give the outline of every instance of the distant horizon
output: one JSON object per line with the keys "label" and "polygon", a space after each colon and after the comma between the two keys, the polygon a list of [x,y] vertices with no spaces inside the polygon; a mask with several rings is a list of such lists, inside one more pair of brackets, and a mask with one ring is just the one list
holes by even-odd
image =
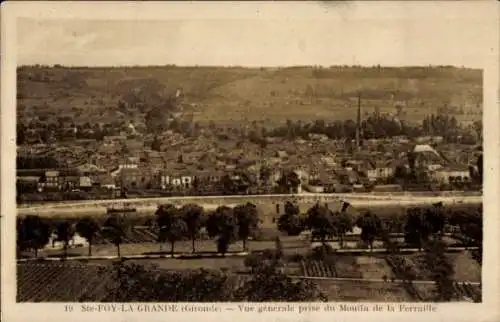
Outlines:
{"label": "distant horizon", "polygon": [[208,64],[204,65],[182,65],[174,64],[152,65],[104,65],[100,66],[90,65],[72,65],[60,64],[54,63],[56,64],[28,64],[18,65],[17,68],[24,68],[28,67],[35,68],[68,68],[95,69],[118,68],[164,68],[168,67],[183,68],[232,68],[255,69],[281,69],[304,68],[317,68],[321,69],[340,68],[359,68],[374,69],[379,68],[384,69],[423,68],[461,69],[483,71],[483,68],[454,65],[431,65],[367,65],[360,64],[352,65],[343,64],[335,65],[298,65],[265,66],[243,65],[212,65]]}

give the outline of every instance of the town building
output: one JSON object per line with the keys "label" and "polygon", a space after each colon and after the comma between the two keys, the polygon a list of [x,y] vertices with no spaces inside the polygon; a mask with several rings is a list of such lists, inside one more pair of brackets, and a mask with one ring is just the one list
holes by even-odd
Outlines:
{"label": "town building", "polygon": [[470,182],[471,178],[470,177],[470,172],[468,168],[462,167],[457,167],[459,166],[454,167],[448,166],[430,173],[430,177],[435,181],[442,184],[452,184],[458,182],[462,183],[463,182]]}

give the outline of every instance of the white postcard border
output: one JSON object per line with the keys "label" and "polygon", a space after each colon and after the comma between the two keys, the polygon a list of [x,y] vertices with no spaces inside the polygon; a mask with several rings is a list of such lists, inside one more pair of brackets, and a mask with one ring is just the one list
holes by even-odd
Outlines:
{"label": "white postcard border", "polygon": [[[1,142],[2,151],[1,174],[1,201],[2,313],[4,321],[50,321],[61,318],[79,321],[117,319],[128,321],[173,319],[177,321],[189,321],[199,319],[221,321],[267,319],[279,321],[347,321],[354,318],[360,322],[374,319],[393,320],[399,319],[437,321],[445,320],[456,321],[499,321],[499,241],[500,215],[499,134],[498,126],[500,120],[498,103],[499,89],[498,2],[490,1],[452,3],[438,2],[393,2],[332,4],[316,3],[211,3],[137,3],[131,2],[80,3],[60,2],[14,2],[2,3],[1,20],[2,75]],[[15,191],[12,187],[15,180],[15,154],[16,54],[16,19],[20,17],[61,19],[152,19],[277,19],[287,15],[296,19],[313,19],[325,10],[335,10],[348,18],[354,15],[359,19],[393,19],[392,10],[381,10],[380,6],[395,9],[405,17],[416,12],[440,15],[445,19],[480,19],[488,22],[489,30],[478,31],[491,33],[491,44],[487,47],[478,49],[477,59],[482,61],[484,72],[484,154],[485,158],[484,201],[484,219],[483,304],[454,303],[436,304],[437,313],[424,313],[414,314],[393,312],[331,313],[326,312],[306,313],[239,313],[238,303],[219,304],[222,313],[157,313],[133,312],[109,313],[81,313],[81,304],[72,304],[73,312],[63,304],[15,304],[15,216],[16,212]],[[371,310],[378,304],[366,303]],[[378,303],[384,307],[388,303]]]}

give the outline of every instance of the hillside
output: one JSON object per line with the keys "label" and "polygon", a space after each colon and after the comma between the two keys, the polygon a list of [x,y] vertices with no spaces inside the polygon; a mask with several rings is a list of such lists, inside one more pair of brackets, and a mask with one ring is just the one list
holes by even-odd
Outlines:
{"label": "hillside", "polygon": [[[447,107],[447,114],[455,114],[459,122],[480,119],[482,111],[482,71],[449,67],[366,68],[356,67],[336,67],[326,68],[304,67],[277,68],[207,67],[178,67],[174,66],[156,67],[78,68],[27,66],[18,68],[18,112],[21,122],[30,122],[38,117],[47,118],[68,116],[76,123],[108,122],[112,120],[143,122],[147,108],[134,105],[139,101],[146,105],[154,105],[161,110],[165,101],[180,89],[183,111],[199,122],[227,123],[249,121],[283,122],[287,119],[304,121],[322,118],[329,120],[355,118],[357,91],[361,88],[364,114],[376,111],[395,115],[398,106],[403,107],[399,117],[407,120],[418,121],[428,114],[437,112],[439,108]],[[119,100],[127,102],[127,110],[119,110]]]}

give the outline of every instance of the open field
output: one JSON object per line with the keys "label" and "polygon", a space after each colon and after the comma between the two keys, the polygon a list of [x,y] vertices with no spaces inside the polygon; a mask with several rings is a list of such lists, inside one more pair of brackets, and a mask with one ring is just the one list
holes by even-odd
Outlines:
{"label": "open field", "polygon": [[[160,251],[160,244],[152,241],[151,242],[131,243],[125,243],[120,246],[121,255],[131,255],[155,253]],[[307,239],[294,237],[283,236],[280,237],[284,247],[288,252],[295,253],[306,253],[310,248],[310,244]],[[95,256],[112,256],[116,255],[116,247],[109,244],[101,244],[92,246],[92,254]],[[249,251],[262,251],[266,249],[275,249],[275,241],[248,241],[247,244]],[[199,252],[216,252],[217,249],[214,240],[196,240],[195,243],[196,250]],[[191,241],[180,241],[175,244],[175,253],[190,253],[192,249]],[[47,248],[39,252],[40,256],[61,256],[63,250]],[[69,249],[69,255],[76,256],[88,255],[88,247],[80,247]],[[230,245],[229,251],[243,251],[243,246],[241,240]],[[170,252],[170,244],[166,243],[161,246],[162,251]]]}
{"label": "open field", "polygon": [[[416,280],[411,289],[399,280],[391,281],[393,276],[389,267],[382,256],[353,256],[347,255],[337,257],[335,261],[335,270],[338,274],[318,274],[327,270],[318,263],[313,271],[317,274],[307,274],[321,290],[327,294],[329,301],[348,301],[397,302],[432,301],[434,294],[434,286],[432,282],[427,280],[422,281]],[[111,260],[100,260],[98,261],[87,261],[83,263],[38,261],[25,263],[17,263],[18,301],[36,302],[45,301],[100,301],[106,294],[106,286],[113,280],[110,269]],[[126,261],[155,269],[175,271],[179,270],[207,268],[223,270],[230,274],[244,270],[243,258],[219,258],[184,260],[167,259],[147,260],[130,260]],[[465,283],[456,276],[456,293],[455,300],[460,300],[477,298],[482,293],[476,281],[473,285]],[[288,262],[285,267],[285,272],[299,278],[305,274],[300,268],[301,264],[294,262]],[[248,275],[231,275],[238,280],[244,281]],[[387,281],[382,280],[384,275],[388,277]]]}
{"label": "open field", "polygon": [[394,114],[396,102],[405,102],[406,108],[401,118],[418,122],[429,114],[446,105],[464,110],[464,114],[456,114],[459,121],[468,121],[481,118],[482,74],[480,70],[446,67],[367,68],[355,67],[336,67],[326,68],[304,67],[281,68],[201,67],[185,67],[165,66],[158,67],[103,68],[25,67],[18,68],[18,113],[22,120],[44,115],[70,116],[77,123],[94,122],[131,121],[139,125],[144,119],[140,112],[124,113],[116,108],[120,99],[125,100],[133,90],[141,88],[147,97],[166,97],[173,94],[178,88],[182,88],[184,109],[192,114],[196,122],[237,123],[244,121],[263,121],[268,124],[285,122],[285,118],[305,121],[322,118],[326,121],[350,119],[355,119],[355,100],[359,86],[362,90],[366,106],[363,111],[370,113],[379,108],[380,112]]}
{"label": "open field", "polygon": [[326,293],[329,299],[331,298],[336,301],[349,302],[411,302],[415,301],[405,290],[400,284],[380,283],[367,282],[333,281],[322,280],[316,282],[321,290]]}
{"label": "open field", "polygon": [[[455,253],[451,254],[447,254],[447,256],[454,265],[455,273],[453,278],[460,281],[475,282],[481,282],[481,267],[472,257],[471,253],[467,251],[465,252]],[[406,257],[410,260],[417,266],[418,272],[418,277],[425,279],[429,279],[430,273],[424,262],[423,255],[421,254],[413,254]]]}
{"label": "open field", "polygon": [[111,277],[109,274],[100,274],[102,265],[94,265],[90,263],[83,265],[71,265],[56,263],[32,263],[17,265],[17,302],[44,302],[48,301],[63,302],[83,301],[87,300],[94,301],[99,301],[106,293],[105,286]]}
{"label": "open field", "polygon": [[[386,260],[387,255],[374,253],[354,254],[339,253],[334,256],[334,260],[328,264],[321,261],[305,259],[312,246],[308,240],[302,237],[281,236],[281,241],[284,253],[290,259],[300,255],[302,259],[290,261],[287,265],[287,274],[316,277],[357,278],[377,280],[397,278]],[[244,268],[244,256],[232,257],[222,258],[218,257],[206,258],[180,259],[139,259],[131,261],[156,265],[160,268],[175,270],[180,269],[206,268],[240,270]],[[455,253],[446,253],[448,257],[455,266],[455,280],[476,283],[481,282],[481,267],[472,257],[468,250]],[[122,256],[145,255],[153,255],[161,252],[169,254],[170,250],[170,244],[161,244],[151,242],[149,243],[121,244],[120,249]],[[415,251],[408,254],[402,254],[405,258],[414,263],[416,270],[417,280],[431,280],[430,272],[424,262],[422,253]],[[275,249],[276,245],[274,241],[249,241],[247,244],[248,252],[270,250]],[[200,253],[216,253],[216,243],[212,240],[197,240],[195,244],[196,251]],[[93,256],[116,256],[116,246],[108,245],[93,245]],[[175,244],[175,254],[191,254],[191,241],[180,241]],[[39,251],[39,257],[61,257],[64,252],[60,249],[48,249]],[[85,256],[89,252],[87,247],[69,249],[69,256]],[[230,245],[229,252],[240,252],[244,249],[240,240]],[[104,263],[110,260],[94,260],[98,263]]]}
{"label": "open field", "polygon": [[[18,289],[17,300],[23,302],[53,302],[100,301],[106,294],[106,285],[111,281],[112,276],[106,268],[108,264],[95,265],[91,264],[82,265],[51,263],[17,264],[17,271]],[[411,301],[412,299],[400,284],[327,280],[316,280],[315,282],[331,301]],[[172,269],[168,266],[160,263],[150,262],[148,264],[155,264],[161,269]],[[246,276],[241,276],[244,281]]]}

